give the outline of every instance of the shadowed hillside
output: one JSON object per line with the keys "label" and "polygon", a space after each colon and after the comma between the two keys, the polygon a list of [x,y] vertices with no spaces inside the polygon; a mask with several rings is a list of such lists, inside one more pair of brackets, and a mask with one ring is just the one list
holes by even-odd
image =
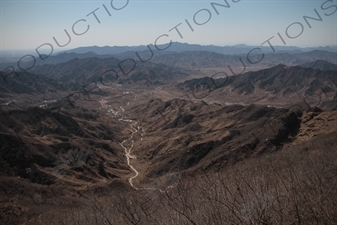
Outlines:
{"label": "shadowed hillside", "polygon": [[327,71],[332,70],[336,71],[337,69],[337,65],[326,61],[324,60],[317,60],[315,61],[303,64],[300,66],[307,68],[320,69],[318,70]]}

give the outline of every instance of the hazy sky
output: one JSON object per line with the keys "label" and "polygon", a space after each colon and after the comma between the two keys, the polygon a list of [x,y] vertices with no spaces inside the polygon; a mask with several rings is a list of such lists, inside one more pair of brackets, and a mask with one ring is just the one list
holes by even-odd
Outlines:
{"label": "hazy sky", "polygon": [[[174,41],[207,45],[230,45],[237,44],[260,45],[271,37],[276,36],[270,41],[277,45],[284,45],[277,33],[280,33],[287,45],[304,47],[309,46],[316,46],[337,45],[337,5],[337,0],[291,1],[281,0],[243,0],[236,2],[228,0],[229,8],[214,5],[219,14],[218,16],[210,2],[226,5],[226,1],[222,0],[205,1],[157,0],[124,0],[114,1],[74,0],[70,1],[54,0],[23,0],[19,1],[13,0],[1,0],[1,50],[14,49],[34,49],[47,42],[54,47],[54,51],[58,51],[81,46],[102,46],[154,44],[155,40],[161,35],[166,34],[160,38],[157,43],[161,44]],[[318,17],[315,8],[323,21],[308,20],[310,28],[302,16]],[[61,46],[69,41],[64,30],[65,28],[71,37],[69,44],[64,47],[58,47],[53,38],[54,36]],[[182,24],[177,27],[183,37],[182,39],[174,27],[180,23]],[[86,33],[76,36],[72,30],[73,24],[75,33],[80,34],[89,29]],[[187,19],[194,31],[190,29],[185,19]],[[123,9],[115,10],[124,7]]]}

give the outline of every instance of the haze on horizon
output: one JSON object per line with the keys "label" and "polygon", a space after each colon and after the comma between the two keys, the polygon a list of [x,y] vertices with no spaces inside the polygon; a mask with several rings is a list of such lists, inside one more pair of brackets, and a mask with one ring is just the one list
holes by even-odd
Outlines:
{"label": "haze on horizon", "polygon": [[[262,0],[258,1],[232,0],[222,1],[218,0],[210,1],[167,1],[163,0],[151,1],[134,0],[104,1],[83,1],[77,0],[69,1],[53,0],[17,1],[1,0],[0,48],[1,52],[13,50],[28,49],[33,50],[42,45],[41,50],[49,51],[51,45],[56,52],[83,46],[134,46],[150,44],[164,44],[170,41],[184,43],[221,46],[242,44],[253,45],[268,45],[267,39],[275,45],[305,47],[337,45],[337,0],[292,1]],[[66,36],[66,29],[71,39]],[[303,17],[307,15],[307,21]],[[55,40],[59,41],[59,47]]]}

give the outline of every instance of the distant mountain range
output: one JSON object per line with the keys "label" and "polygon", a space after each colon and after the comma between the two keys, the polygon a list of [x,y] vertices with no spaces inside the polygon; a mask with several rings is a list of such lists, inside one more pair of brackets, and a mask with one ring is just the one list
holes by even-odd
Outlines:
{"label": "distant mountain range", "polygon": [[[147,46],[143,45],[137,46],[106,46],[102,47],[94,46],[81,47],[61,52],[55,53],[47,58],[47,55],[42,55],[45,59],[42,60],[40,57],[36,57],[36,61],[34,66],[46,64],[56,64],[66,62],[76,58],[88,58],[92,57],[103,58],[108,58],[112,56],[122,60],[128,58],[132,58],[139,61],[136,52],[145,60],[150,58],[151,62],[165,63],[170,57],[179,61],[176,57],[180,57],[183,55],[175,55],[179,52],[188,57],[193,53],[202,54],[199,52],[210,52],[206,54],[216,53],[219,54],[217,61],[225,56],[224,55],[228,56],[225,60],[229,60],[228,57],[237,61],[239,54],[243,59],[253,48],[261,48],[261,51],[256,51],[251,54],[259,55],[262,52],[269,55],[281,54],[291,58],[293,55],[297,55],[301,53],[313,52],[325,52],[337,54],[337,46],[316,47],[304,48],[289,46],[274,46],[276,52],[273,52],[269,46],[249,46],[244,44],[231,46],[202,45],[173,42],[168,49],[168,44],[160,45],[156,46],[162,49],[167,48],[165,51],[159,51],[153,44],[149,45],[153,53],[154,58],[151,58],[151,54]],[[0,69],[4,69],[9,66],[17,67],[17,62],[7,62],[3,59],[5,63],[0,63]],[[301,64],[318,59],[321,59],[329,61],[336,64],[336,56],[334,62],[325,58],[317,58],[300,62],[296,64]],[[23,61],[19,64],[24,68],[29,67],[33,64],[31,60],[26,62]],[[285,61],[279,61],[279,57],[275,56],[278,63],[270,66],[274,66],[280,63],[288,64]],[[170,65],[174,65],[171,62]]]}
{"label": "distant mountain range", "polygon": [[247,59],[246,55],[225,55],[212,52],[184,52],[171,54],[159,55],[154,57],[150,62],[158,63],[162,63],[167,65],[179,67],[192,69],[193,68],[207,68],[220,67],[224,68],[230,66],[235,68],[244,67],[240,61],[240,57],[247,67],[252,66],[267,67],[271,67],[275,66],[279,64],[283,64],[291,66],[298,65],[311,62],[319,59],[327,61],[331,63],[337,63],[337,53],[330,52],[318,50],[313,50],[315,51],[297,53],[295,54],[284,53],[276,54],[265,54],[263,60],[261,60],[261,55],[252,55],[249,59],[254,62],[262,61],[256,64],[251,64]]}
{"label": "distant mountain range", "polygon": [[[176,42],[172,42],[171,46],[168,48],[168,44],[159,45],[157,46],[161,49],[167,48],[168,49],[164,51],[182,52],[187,51],[205,51],[214,52],[227,55],[238,54],[246,54],[254,48],[258,47],[265,52],[273,52],[269,46],[250,46],[242,44],[238,45],[228,46],[205,45],[182,43]],[[119,54],[125,52],[135,52],[148,50],[147,46],[143,45],[138,46],[103,46],[105,47],[93,46],[81,47],[65,51],[69,53],[77,53],[81,54],[89,52],[93,52],[100,55],[109,54]],[[337,52],[337,46],[315,47],[302,48],[298,47],[290,46],[274,46],[276,52],[293,52],[291,53],[306,52],[316,50],[320,50],[332,52]],[[154,45],[150,44],[151,50],[158,50]]]}
{"label": "distant mountain range", "polygon": [[[185,80],[198,68],[226,67],[228,65],[238,68],[241,64],[238,55],[230,56],[209,52],[184,52],[180,53],[163,54],[153,58],[152,62],[142,63],[138,62],[134,69],[126,75],[123,74],[118,66],[121,60],[105,55],[100,58],[94,53],[79,54],[75,53],[64,53],[50,58],[55,64],[36,65],[29,73],[23,72],[18,76],[13,74],[8,76],[6,80],[0,79],[0,88],[1,92],[6,93],[12,92],[17,93],[42,93],[46,90],[54,91],[59,90],[65,91],[70,89],[74,90],[80,88],[80,84],[84,84],[93,81],[100,82],[101,77],[104,72],[110,70],[118,71],[118,83],[125,84],[155,85],[173,83],[179,80]],[[272,83],[263,80],[271,79],[275,81],[283,74],[296,74],[297,79],[301,79],[303,84],[308,88],[311,81],[316,78],[311,76],[316,73],[321,79],[325,77],[327,73],[322,71],[330,71],[330,78],[336,75],[337,65],[330,62],[336,58],[337,54],[319,50],[310,52],[297,54],[269,54],[265,56],[265,61],[260,65],[270,68],[269,70],[263,70],[246,74],[245,76],[236,76],[228,80],[226,85],[232,84],[240,93],[251,93],[254,88],[252,82],[258,84],[261,89],[273,92],[281,88],[282,92],[285,91],[283,83]],[[185,82],[184,86],[188,87],[192,90],[199,79],[194,79]],[[132,69],[132,65],[123,63],[122,68],[127,71]],[[286,66],[277,66],[280,62],[289,66],[301,66],[286,68]],[[62,58],[72,60],[65,62],[56,64],[57,61],[62,61]],[[262,85],[266,82],[272,86],[268,86]],[[71,59],[76,56],[83,57]],[[254,78],[257,75],[263,77]],[[313,71],[318,68],[318,72]]]}
{"label": "distant mountain range", "polygon": [[[113,70],[118,72],[118,83],[122,84],[129,83],[142,83],[147,85],[156,84],[162,84],[173,81],[180,78],[188,76],[189,71],[185,69],[173,67],[165,64],[143,63],[137,63],[135,66],[131,60],[118,66],[121,61],[114,57],[104,58],[90,57],[92,58],[82,58],[80,59],[76,58],[70,61],[53,65],[47,64],[34,67],[31,71],[37,74],[42,74],[50,78],[65,82],[82,83],[93,81],[100,82],[102,76],[107,71]],[[122,68],[124,72],[122,72],[120,68]],[[113,74],[116,79],[117,77]]]}

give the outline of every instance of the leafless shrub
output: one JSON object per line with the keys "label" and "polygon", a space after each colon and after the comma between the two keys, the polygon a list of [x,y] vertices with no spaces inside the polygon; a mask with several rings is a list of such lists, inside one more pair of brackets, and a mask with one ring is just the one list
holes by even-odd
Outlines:
{"label": "leafless shrub", "polygon": [[174,186],[163,191],[154,189],[107,193],[100,196],[92,195],[84,211],[68,210],[62,213],[62,218],[48,216],[49,219],[56,219],[51,224],[215,224],[337,224],[337,149],[334,145],[326,146],[322,145],[303,150],[292,148],[279,152],[252,159],[226,167],[221,170],[209,171],[193,176],[181,176],[179,182]]}

